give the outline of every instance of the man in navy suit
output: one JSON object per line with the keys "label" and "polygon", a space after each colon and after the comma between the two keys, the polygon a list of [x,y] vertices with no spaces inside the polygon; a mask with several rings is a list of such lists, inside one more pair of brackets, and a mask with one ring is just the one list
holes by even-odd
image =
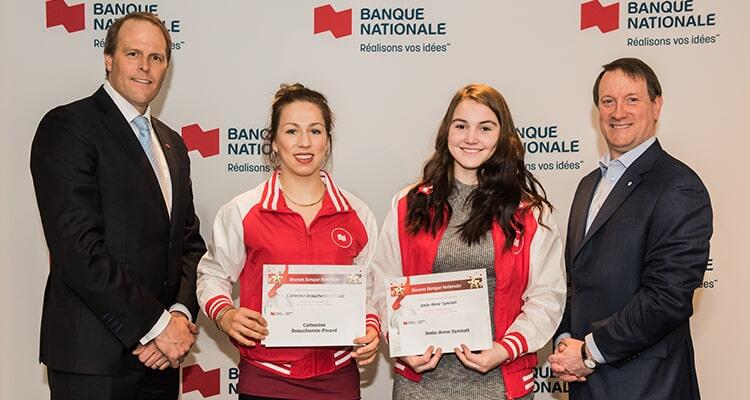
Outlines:
{"label": "man in navy suit", "polygon": [[176,399],[179,395],[179,364],[193,344],[197,330],[193,322],[198,313],[195,291],[196,265],[205,250],[193,204],[189,160],[184,143],[176,133],[151,115],[150,103],[158,93],[170,62],[171,38],[161,21],[152,13],[132,13],[116,21],[108,31],[104,53],[106,81],[92,96],[49,111],[40,122],[31,149],[31,169],[43,228],[50,255],[50,271],[45,291],[41,330],[40,360],[47,365],[51,399]]}
{"label": "man in navy suit", "polygon": [[693,310],[692,303],[694,290],[701,285],[709,254],[709,243],[712,233],[712,209],[707,191],[700,179],[688,166],[666,153],[654,135],[663,102],[661,86],[653,70],[639,59],[622,58],[605,65],[594,86],[593,95],[599,114],[600,128],[608,149],[598,168],[583,178],[576,191],[571,209],[567,234],[566,261],[568,276],[568,297],[564,318],[558,331],[555,353],[549,357],[552,369],[564,380],[569,382],[570,399],[616,400],[621,399],[700,399],[689,322]]}

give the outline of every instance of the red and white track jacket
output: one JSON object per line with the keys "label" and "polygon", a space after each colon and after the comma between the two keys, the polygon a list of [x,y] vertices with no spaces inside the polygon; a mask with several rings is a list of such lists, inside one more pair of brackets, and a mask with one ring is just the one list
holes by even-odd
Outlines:
{"label": "red and white track jacket", "polygon": [[[494,305],[495,341],[504,347],[511,358],[500,366],[508,399],[518,398],[530,392],[534,385],[533,369],[537,363],[536,351],[550,340],[561,320],[566,296],[566,285],[562,243],[555,222],[549,212],[545,211],[542,216],[543,226],[537,222],[538,212],[521,212],[525,230],[524,235],[519,235],[510,251],[503,251],[505,236],[497,223],[493,224],[491,234],[494,242],[496,283]],[[391,208],[384,222],[372,266],[387,277],[406,276],[431,273],[440,241],[446,229],[442,228],[436,236],[423,232],[413,235],[406,231],[406,207],[408,187],[394,197]],[[387,316],[384,279],[375,278],[376,304],[381,316]],[[399,360],[395,361],[396,372],[414,381],[419,381],[421,376]],[[419,191],[424,195],[430,195],[431,190]]]}
{"label": "red and white track jacket", "polygon": [[[264,264],[317,264],[362,265],[367,272],[374,252],[377,224],[373,214],[363,201],[336,187],[327,172],[321,172],[321,178],[327,187],[321,209],[308,228],[301,216],[288,207],[283,196],[278,173],[274,173],[270,179],[255,188],[236,197],[218,211],[213,226],[213,237],[208,246],[208,251],[198,264],[197,293],[199,302],[206,315],[213,320],[220,310],[233,304],[232,297],[233,282],[240,282],[240,306],[259,312],[262,305],[262,272]],[[260,345],[246,347],[236,344],[243,359],[255,366],[289,378],[302,379],[322,375],[343,367],[351,360],[351,347],[316,347],[270,348]],[[375,308],[368,300],[366,324],[380,330],[380,325]],[[368,272],[368,288],[367,298],[371,300],[372,278]]]}

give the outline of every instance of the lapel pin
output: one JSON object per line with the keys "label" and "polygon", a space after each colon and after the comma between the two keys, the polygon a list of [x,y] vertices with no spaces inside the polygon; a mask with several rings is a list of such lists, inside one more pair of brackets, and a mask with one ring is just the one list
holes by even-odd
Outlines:
{"label": "lapel pin", "polygon": [[171,145],[169,143],[165,143],[165,147],[168,151],[169,150],[171,149]]}
{"label": "lapel pin", "polygon": [[[627,186],[631,186],[632,185],[632,181],[629,181],[627,184]],[[169,146],[168,144],[167,146]]]}

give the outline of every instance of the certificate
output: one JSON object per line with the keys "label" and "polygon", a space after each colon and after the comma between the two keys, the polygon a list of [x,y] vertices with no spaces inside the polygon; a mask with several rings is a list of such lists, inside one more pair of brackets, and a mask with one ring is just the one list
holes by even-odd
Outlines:
{"label": "certificate", "polygon": [[337,346],[353,346],[353,339],[365,335],[365,276],[363,267],[348,265],[263,265],[263,280],[262,313],[268,324],[269,333],[262,343],[268,347]]}
{"label": "certificate", "polygon": [[451,353],[461,344],[465,344],[472,350],[484,350],[492,347],[488,294],[486,284],[486,269],[476,269],[456,272],[438,273],[386,279],[389,339],[390,353],[391,357],[421,355],[430,345],[441,348],[444,353]]}

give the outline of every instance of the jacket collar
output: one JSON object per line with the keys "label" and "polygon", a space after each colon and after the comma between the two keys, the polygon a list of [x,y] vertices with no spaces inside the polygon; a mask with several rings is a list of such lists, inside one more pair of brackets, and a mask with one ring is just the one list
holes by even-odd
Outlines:
{"label": "jacket collar", "polygon": [[605,200],[590,227],[588,231],[584,234],[586,219],[591,200],[598,182],[601,178],[601,172],[596,170],[587,176],[582,182],[582,189],[576,196],[571,215],[576,224],[573,239],[576,243],[571,243],[573,250],[573,259],[579,253],[582,248],[600,229],[609,219],[642,181],[642,176],[648,173],[653,169],[654,165],[663,153],[659,141],[655,140],[627,169]]}
{"label": "jacket collar", "polygon": [[[348,212],[352,210],[351,204],[348,200],[334,183],[330,175],[326,171],[320,170],[320,177],[324,184],[326,192],[324,196],[321,213],[333,213]],[[261,209],[265,211],[282,211],[291,212],[287,205],[283,195],[280,178],[280,171],[275,171],[273,174],[265,183],[261,200]]]}
{"label": "jacket collar", "polygon": [[129,124],[138,116],[143,115],[151,125],[151,108],[149,103],[144,113],[142,114],[118,92],[114,88],[108,80],[105,81],[102,87],[112,100],[117,108]]}

